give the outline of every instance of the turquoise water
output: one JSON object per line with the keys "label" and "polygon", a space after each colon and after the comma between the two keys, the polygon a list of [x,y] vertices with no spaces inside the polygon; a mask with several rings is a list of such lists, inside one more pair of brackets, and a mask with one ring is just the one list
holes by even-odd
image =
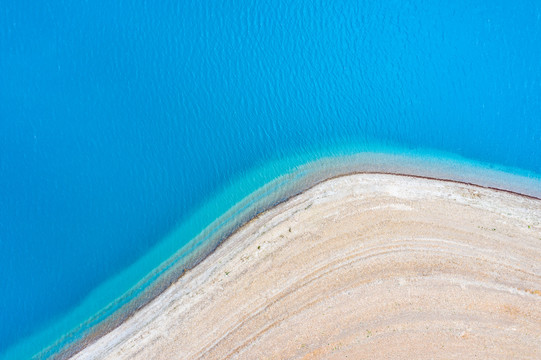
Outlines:
{"label": "turquoise water", "polygon": [[541,197],[541,8],[535,1],[438,4],[426,1],[399,2],[351,1],[333,2],[189,1],[150,3],[48,1],[43,3],[7,0],[0,9],[0,353],[9,358],[25,358],[46,349],[42,356],[54,354],[102,324],[113,324],[159,290],[251,216],[329,176],[352,171],[385,171],[455,179]]}

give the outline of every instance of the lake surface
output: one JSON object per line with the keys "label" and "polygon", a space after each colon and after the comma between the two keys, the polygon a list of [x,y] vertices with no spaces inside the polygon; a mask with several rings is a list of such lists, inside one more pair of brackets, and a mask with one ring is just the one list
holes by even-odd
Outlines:
{"label": "lake surface", "polygon": [[[541,186],[541,4],[536,1],[455,1],[449,4],[430,1],[162,1],[158,3],[135,1],[49,1],[5,0],[0,7],[0,354],[7,358],[28,357],[56,343],[43,356],[51,355],[85,335],[93,326],[118,315],[119,309],[168,276],[177,275],[183,260],[195,247],[182,248],[195,238],[202,249],[207,241],[221,239],[246,219],[327,176],[352,170],[402,172],[463,180],[539,196]],[[57,341],[77,328],[70,338]]]}

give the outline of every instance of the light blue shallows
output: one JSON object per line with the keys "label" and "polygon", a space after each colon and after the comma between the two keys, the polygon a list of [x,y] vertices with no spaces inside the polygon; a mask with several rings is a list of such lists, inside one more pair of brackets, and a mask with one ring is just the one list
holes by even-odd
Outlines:
{"label": "light blue shallows", "polygon": [[142,1],[4,0],[0,8],[0,358],[46,357],[74,350],[89,333],[105,331],[147,301],[252,216],[328,177],[355,171],[393,172],[469,182],[541,197],[541,9],[539,1],[379,1],[288,1],[211,0]]}

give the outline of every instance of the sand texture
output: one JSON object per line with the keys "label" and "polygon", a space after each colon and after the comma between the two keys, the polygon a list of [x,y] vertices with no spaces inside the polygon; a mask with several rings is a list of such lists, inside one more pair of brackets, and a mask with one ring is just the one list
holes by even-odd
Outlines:
{"label": "sand texture", "polygon": [[207,258],[120,326],[74,356],[78,359],[369,359],[375,358],[396,359],[469,359],[474,358],[541,359],[541,201],[512,194],[463,184],[392,175],[358,174],[328,180],[260,215],[240,229]]}

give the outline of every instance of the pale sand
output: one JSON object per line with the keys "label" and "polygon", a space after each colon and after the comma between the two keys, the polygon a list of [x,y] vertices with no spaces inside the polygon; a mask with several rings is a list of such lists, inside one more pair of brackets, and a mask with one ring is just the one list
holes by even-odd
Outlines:
{"label": "pale sand", "polygon": [[541,201],[503,192],[468,185],[393,175],[360,174],[337,178],[324,182],[262,214],[240,229],[207,258],[120,326],[77,354],[74,359],[201,359],[378,358],[506,358],[541,358]]}

